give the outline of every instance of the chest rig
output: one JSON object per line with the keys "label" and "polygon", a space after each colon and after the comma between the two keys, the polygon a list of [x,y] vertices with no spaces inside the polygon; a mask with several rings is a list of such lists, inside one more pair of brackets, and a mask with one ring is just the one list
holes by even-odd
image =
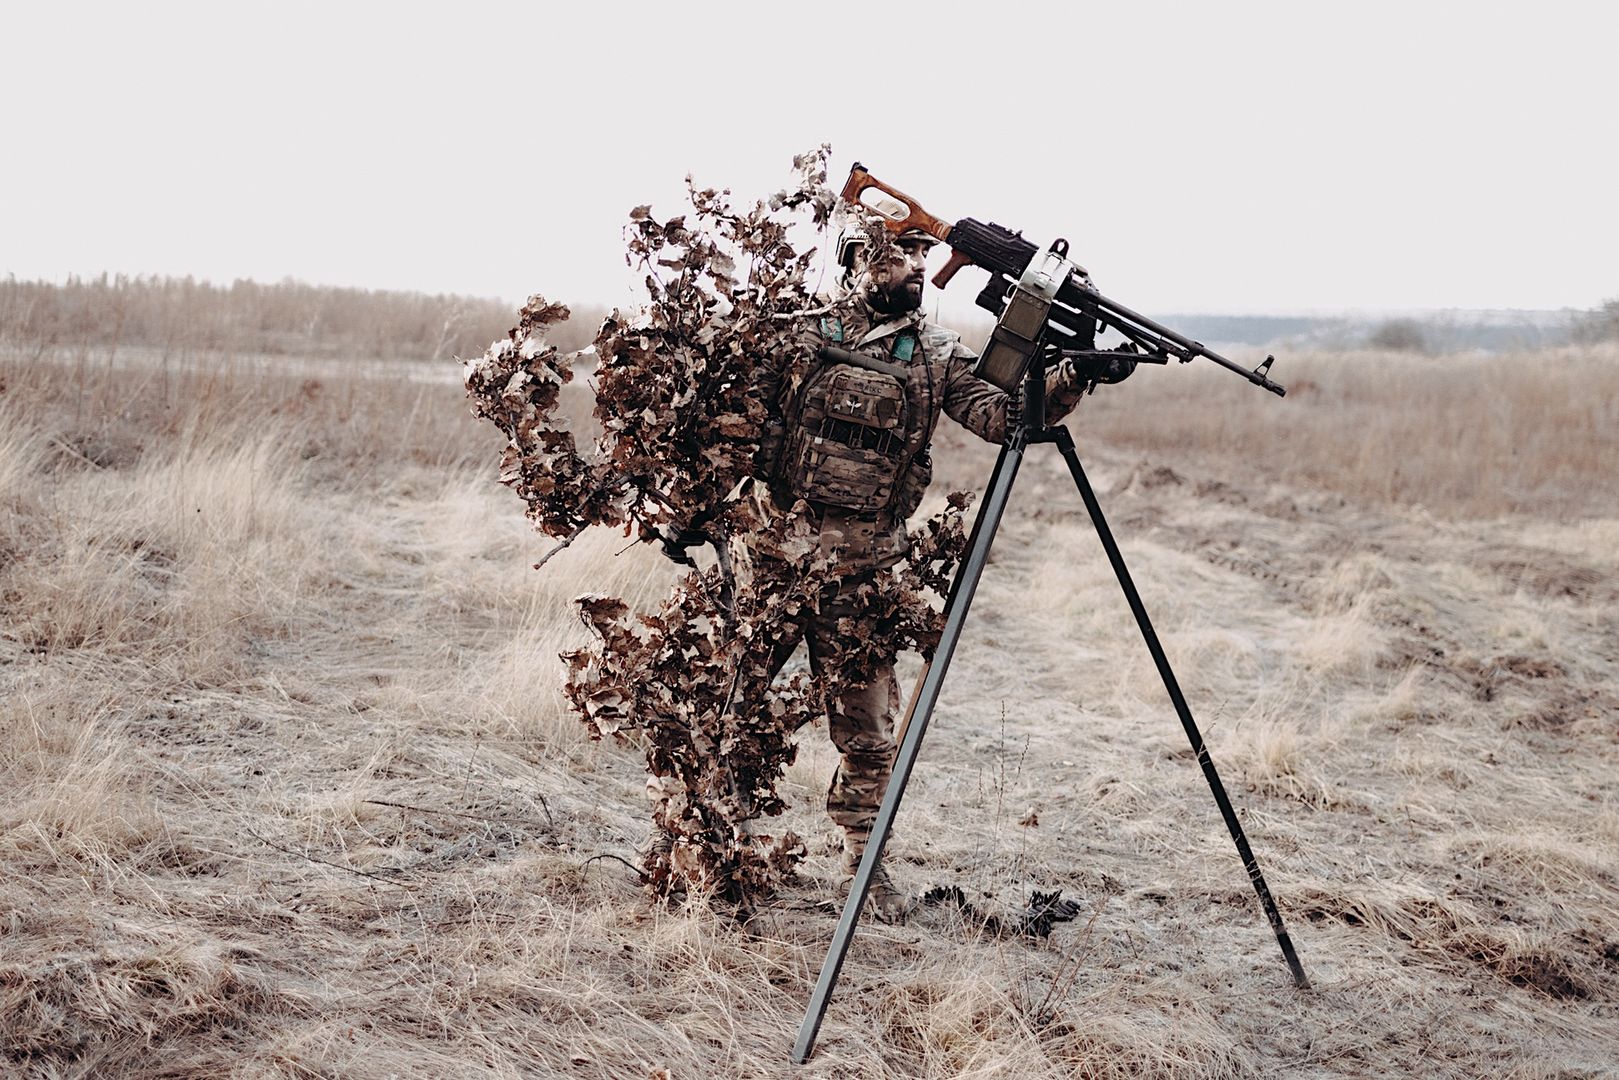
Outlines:
{"label": "chest rig", "polygon": [[908,464],[908,365],[918,346],[914,331],[904,330],[894,336],[887,360],[846,349],[841,319],[824,317],[820,323],[821,346],[817,350],[815,367],[803,386],[796,417],[792,417],[780,473],[795,495],[808,501],[856,513],[876,512],[889,507]]}

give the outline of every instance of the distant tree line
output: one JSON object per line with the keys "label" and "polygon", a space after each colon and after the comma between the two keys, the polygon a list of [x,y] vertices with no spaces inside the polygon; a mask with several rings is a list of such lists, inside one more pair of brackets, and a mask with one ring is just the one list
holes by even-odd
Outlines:
{"label": "distant tree line", "polygon": [[[480,354],[516,323],[516,305],[490,298],[317,286],[289,279],[269,284],[240,279],[226,286],[186,277],[103,275],[91,278],[70,277],[62,283],[0,279],[0,346],[28,353],[90,351],[105,353],[126,346],[157,349],[174,354],[213,352],[434,361]],[[1351,317],[1233,316],[1182,314],[1157,316],[1180,332],[1212,344],[1252,344],[1327,349],[1370,348],[1421,353],[1474,349],[1497,350],[1619,340],[1619,298],[1588,312],[1526,313],[1521,321],[1477,321],[1461,312],[1439,317],[1364,320]],[[573,305],[573,317],[552,331],[551,340],[568,352],[588,346],[609,309],[599,305]],[[981,345],[992,325],[987,318],[955,320],[970,344]],[[1555,320],[1532,317],[1557,313]]]}
{"label": "distant tree line", "polygon": [[[92,278],[69,277],[64,283],[0,279],[0,343],[29,352],[86,350],[105,351],[130,346],[160,349],[170,353],[227,352],[312,356],[434,360],[477,355],[516,324],[516,305],[488,298],[319,286],[288,279],[271,285],[242,279],[225,286],[185,277],[102,275]],[[566,349],[588,345],[606,310],[587,307],[557,330],[555,341]]]}
{"label": "distant tree line", "polygon": [[1582,314],[1575,322],[1572,332],[1574,340],[1583,343],[1593,343],[1611,341],[1619,341],[1619,298],[1607,300],[1600,308]]}
{"label": "distant tree line", "polygon": [[1510,351],[1619,338],[1619,300],[1597,311],[1481,311],[1451,310],[1380,317],[1371,315],[1295,316],[1169,314],[1155,317],[1183,334],[1214,345],[1233,344],[1328,351],[1366,349],[1417,354],[1440,354],[1467,351]]}

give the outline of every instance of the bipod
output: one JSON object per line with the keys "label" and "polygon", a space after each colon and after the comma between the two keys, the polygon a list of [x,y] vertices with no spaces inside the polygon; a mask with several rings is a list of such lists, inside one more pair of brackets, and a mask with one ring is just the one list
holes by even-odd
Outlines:
{"label": "bipod", "polygon": [[1034,443],[1054,443],[1062,453],[1244,865],[1297,987],[1307,989],[1310,985],[1239,820],[1212,761],[1080,461],[1073,439],[1065,427],[1045,424],[1043,365],[1035,364],[1023,380],[1021,421],[1009,431],[993,470],[946,603],[943,630],[932,660],[927,664],[907,711],[904,729],[889,782],[794,1046],[794,1062],[802,1064],[808,1060],[902,799],[1026,449]]}

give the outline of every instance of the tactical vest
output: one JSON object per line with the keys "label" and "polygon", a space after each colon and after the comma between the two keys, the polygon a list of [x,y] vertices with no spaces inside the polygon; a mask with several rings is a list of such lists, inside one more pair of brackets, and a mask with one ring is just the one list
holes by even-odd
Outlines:
{"label": "tactical vest", "polygon": [[843,335],[841,319],[821,319],[821,337],[832,345],[818,350],[818,363],[801,389],[796,410],[787,412],[788,434],[778,473],[795,495],[811,502],[859,513],[888,509],[908,463],[908,406],[906,365],[916,349],[917,339],[910,330],[895,335],[888,361],[842,349]]}

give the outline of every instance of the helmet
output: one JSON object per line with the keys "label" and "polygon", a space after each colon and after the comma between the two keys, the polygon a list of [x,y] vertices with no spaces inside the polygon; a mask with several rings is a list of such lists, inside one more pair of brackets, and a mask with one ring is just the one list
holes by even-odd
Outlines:
{"label": "helmet", "polygon": [[935,235],[919,227],[913,227],[902,231],[896,239],[896,243],[903,243],[909,241],[920,241],[924,246],[924,250],[929,250],[940,242]]}
{"label": "helmet", "polygon": [[869,234],[865,226],[857,221],[851,221],[840,230],[835,247],[835,259],[838,266],[846,271],[851,269],[856,251],[860,248],[868,245],[870,240]]}
{"label": "helmet", "polygon": [[[847,271],[852,269],[854,256],[859,249],[870,244],[870,235],[866,226],[862,222],[855,221],[847,224],[840,230],[835,247],[835,258],[838,266]],[[896,242],[911,240],[922,240],[930,247],[939,242],[937,238],[923,229],[913,227],[905,230],[896,237]]]}

